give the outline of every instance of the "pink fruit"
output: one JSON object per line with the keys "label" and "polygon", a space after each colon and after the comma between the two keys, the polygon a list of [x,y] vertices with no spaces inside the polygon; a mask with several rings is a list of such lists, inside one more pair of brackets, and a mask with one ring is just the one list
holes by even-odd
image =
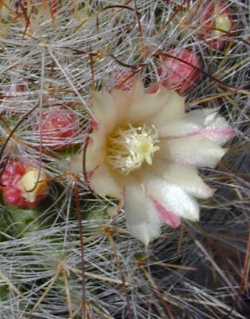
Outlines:
{"label": "pink fruit", "polygon": [[79,120],[76,114],[72,111],[64,107],[58,106],[59,107],[54,107],[50,110],[43,112],[41,116],[41,122],[37,125],[36,130],[39,131],[41,138],[42,145],[54,149],[64,149],[72,145],[74,137],[76,137],[78,133],[79,129]]}
{"label": "pink fruit", "polygon": [[3,194],[3,199],[6,204],[12,206],[23,208],[33,208],[37,207],[40,202],[47,194],[48,188],[48,184],[47,179],[43,172],[37,168],[29,166],[27,166],[23,163],[16,161],[9,161],[6,166],[1,176],[0,181]]}
{"label": "pink fruit", "polygon": [[158,70],[160,78],[160,84],[165,87],[169,89],[173,89],[177,91],[181,94],[185,94],[190,90],[197,84],[200,79],[202,74],[200,70],[201,70],[201,63],[198,55],[194,52],[188,49],[173,49],[160,55],[160,66]]}
{"label": "pink fruit", "polygon": [[17,207],[22,208],[35,208],[34,203],[30,203],[25,200],[22,196],[22,194],[21,190],[16,187],[12,186],[10,187],[6,187],[3,192],[3,196],[4,202],[8,205]]}

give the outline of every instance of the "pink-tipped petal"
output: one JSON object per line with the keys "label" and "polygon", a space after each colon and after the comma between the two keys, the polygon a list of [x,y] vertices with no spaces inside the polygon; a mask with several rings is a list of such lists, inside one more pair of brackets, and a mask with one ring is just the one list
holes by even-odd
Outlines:
{"label": "pink-tipped petal", "polygon": [[235,131],[229,124],[222,116],[218,114],[218,109],[214,109],[208,108],[209,109],[196,110],[189,112],[186,117],[187,122],[191,122],[195,124],[201,128],[193,132],[193,134],[202,136],[207,138],[212,141],[216,142],[217,144],[222,145],[231,140],[236,135]]}
{"label": "pink-tipped petal", "polygon": [[197,124],[193,122],[185,120],[186,119],[183,119],[176,121],[165,124],[161,127],[159,129],[159,134],[161,138],[164,138],[179,137],[188,135],[193,134],[198,131],[200,130],[200,126]]}
{"label": "pink-tipped petal", "polygon": [[196,201],[178,186],[167,183],[165,180],[159,177],[151,175],[148,175],[145,182],[147,193],[149,197],[154,199],[161,203],[169,211],[179,216],[190,220],[195,221],[199,220],[199,207]]}
{"label": "pink-tipped petal", "polygon": [[164,159],[167,159],[174,162],[186,165],[192,165],[198,167],[215,167],[224,155],[226,153],[226,149],[224,149],[220,146],[214,142],[206,138],[199,136],[196,135],[192,136],[188,136],[174,139],[166,140],[161,143],[161,152],[160,156]]}
{"label": "pink-tipped petal", "polygon": [[220,145],[224,144],[235,136],[235,130],[232,128],[230,126],[224,118],[218,114],[218,110],[210,109],[204,110],[198,110],[192,111],[186,114],[184,118],[179,120],[172,123],[168,123],[159,128],[159,133],[161,138],[171,138],[187,136],[198,136],[206,138]]}
{"label": "pink-tipped petal", "polygon": [[166,209],[166,208],[163,204],[158,201],[153,199],[154,205],[159,216],[159,217],[162,221],[170,226],[175,229],[179,227],[181,224],[181,218],[170,211]]}
{"label": "pink-tipped petal", "polygon": [[228,141],[232,139],[236,136],[236,133],[234,129],[227,127],[229,128],[209,128],[198,131],[197,134],[199,134],[204,137],[205,137],[210,140],[214,141],[221,145],[225,144]]}
{"label": "pink-tipped petal", "polygon": [[179,186],[181,188],[186,192],[191,195],[197,198],[204,199],[210,198],[214,193],[214,189],[210,188],[202,179],[198,174],[198,170],[194,167],[187,165],[183,165],[172,163],[165,163],[165,161],[159,161],[156,166],[155,170],[159,176],[169,183],[175,185]]}

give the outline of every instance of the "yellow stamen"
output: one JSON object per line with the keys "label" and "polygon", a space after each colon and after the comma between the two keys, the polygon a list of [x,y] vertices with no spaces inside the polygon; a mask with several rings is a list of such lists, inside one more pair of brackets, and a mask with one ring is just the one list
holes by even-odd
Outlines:
{"label": "yellow stamen", "polygon": [[112,168],[117,170],[126,175],[132,171],[141,167],[144,162],[151,166],[154,153],[160,149],[158,145],[159,141],[158,134],[156,129],[153,125],[149,126],[132,126],[131,124],[126,127],[121,128],[117,128],[110,136],[108,140],[107,147],[107,161],[111,166]]}

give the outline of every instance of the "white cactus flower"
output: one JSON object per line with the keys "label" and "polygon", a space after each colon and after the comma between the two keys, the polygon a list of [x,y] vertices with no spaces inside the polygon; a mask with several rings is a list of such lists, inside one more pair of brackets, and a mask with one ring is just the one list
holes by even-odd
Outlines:
{"label": "white cactus flower", "polygon": [[226,152],[222,145],[234,136],[234,131],[215,109],[197,110],[185,113],[184,99],[175,92],[162,88],[152,94],[146,93],[141,81],[137,81],[132,90],[126,92],[115,89],[109,93],[107,92],[95,93],[93,100],[93,111],[97,120],[97,124],[91,135],[91,141],[87,147],[86,160],[86,168],[90,175],[89,182],[93,190],[100,195],[115,197],[123,203],[127,219],[127,226],[130,233],[147,245],[150,241],[159,236],[161,224],[164,222],[174,228],[180,226],[180,219],[184,218],[194,221],[199,221],[199,207],[196,198],[206,199],[212,196],[214,192],[209,186],[204,183],[198,172],[198,167],[215,167]]}

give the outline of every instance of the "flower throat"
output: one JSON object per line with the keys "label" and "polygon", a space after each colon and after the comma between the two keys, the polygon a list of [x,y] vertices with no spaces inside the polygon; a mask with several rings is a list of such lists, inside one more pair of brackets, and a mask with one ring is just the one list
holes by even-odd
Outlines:
{"label": "flower throat", "polygon": [[153,156],[155,152],[159,150],[159,142],[158,133],[156,129],[153,125],[147,126],[146,125],[140,126],[134,126],[130,124],[126,127],[119,127],[113,131],[109,137],[107,143],[107,162],[113,169],[117,170],[124,175],[128,175],[130,172],[140,168],[143,163],[152,164]]}

